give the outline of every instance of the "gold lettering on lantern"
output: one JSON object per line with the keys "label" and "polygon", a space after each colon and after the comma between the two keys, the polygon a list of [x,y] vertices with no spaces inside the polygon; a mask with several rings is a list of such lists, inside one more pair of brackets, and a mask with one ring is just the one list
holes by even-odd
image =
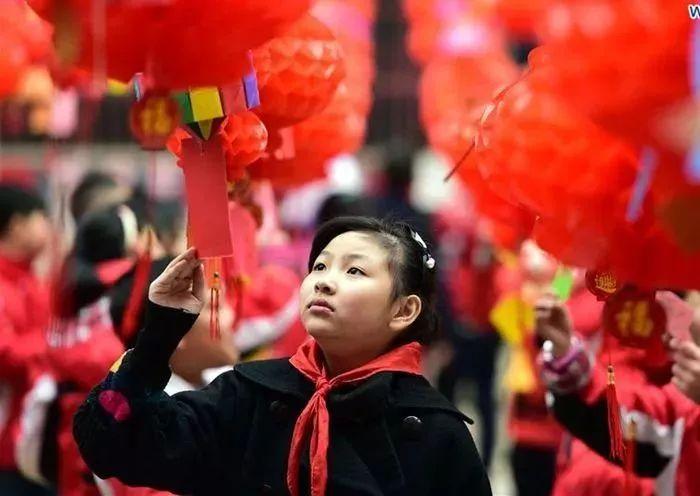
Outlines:
{"label": "gold lettering on lantern", "polygon": [[626,301],[623,306],[622,310],[615,317],[617,322],[618,328],[622,337],[635,337],[648,338],[651,334],[654,327],[654,323],[649,317],[649,303],[646,301]]}
{"label": "gold lettering on lantern", "polygon": [[145,135],[150,136],[164,136],[169,135],[173,128],[173,121],[168,112],[168,99],[161,97],[150,98],[145,102],[145,106],[140,115],[141,127]]}

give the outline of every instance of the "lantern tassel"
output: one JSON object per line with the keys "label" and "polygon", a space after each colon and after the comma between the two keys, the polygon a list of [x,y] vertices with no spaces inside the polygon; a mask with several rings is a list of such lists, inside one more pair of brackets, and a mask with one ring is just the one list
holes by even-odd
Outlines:
{"label": "lantern tassel", "polygon": [[625,448],[623,440],[622,428],[620,410],[616,389],[614,371],[612,364],[608,363],[608,377],[606,393],[607,403],[607,407],[608,427],[610,439],[610,458],[614,460],[625,461]]}

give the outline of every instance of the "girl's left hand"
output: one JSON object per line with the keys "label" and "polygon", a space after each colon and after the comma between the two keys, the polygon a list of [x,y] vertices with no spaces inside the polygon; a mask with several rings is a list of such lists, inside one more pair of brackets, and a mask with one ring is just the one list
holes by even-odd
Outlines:
{"label": "girl's left hand", "polygon": [[200,314],[205,300],[204,276],[201,261],[197,257],[195,248],[190,248],[173,260],[158,277],[151,284],[149,290],[149,298],[152,302],[165,307],[180,309],[193,314]]}

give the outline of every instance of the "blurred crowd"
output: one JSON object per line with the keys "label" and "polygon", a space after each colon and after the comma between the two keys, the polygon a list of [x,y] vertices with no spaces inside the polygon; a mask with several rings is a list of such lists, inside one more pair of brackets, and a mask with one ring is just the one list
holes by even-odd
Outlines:
{"label": "blurred crowd", "polygon": [[[436,250],[439,270],[439,302],[443,338],[424,354],[424,372],[445,396],[459,404],[464,384],[474,384],[473,404],[482,459],[488,467],[493,462],[499,417],[506,415],[513,478],[519,496],[696,494],[690,470],[698,455],[700,420],[700,345],[698,293],[691,291],[660,291],[657,296],[669,316],[669,354],[651,361],[647,350],[624,348],[602,330],[603,303],[587,290],[583,271],[565,268],[571,287],[564,299],[577,345],[556,356],[541,347],[547,334],[536,314],[544,296],[550,295],[564,268],[530,241],[514,252],[497,248],[490,242],[488,229],[471,212],[461,193],[429,210],[417,202],[414,157],[394,150],[385,157],[381,175],[370,184],[341,193],[324,184],[276,197],[271,187],[251,186],[249,202],[232,202],[238,229],[256,230],[255,246],[237,245],[236,268],[224,268],[223,296],[215,305],[211,300],[171,359],[173,375],[165,391],[169,394],[202,387],[241,360],[290,356],[307,336],[298,317],[297,294],[314,228],[323,221],[344,215],[386,216],[409,221]],[[100,480],[83,464],[71,432],[73,414],[87,394],[138,336],[149,282],[187,245],[186,217],[180,200],[158,201],[138,186],[126,184],[102,171],[87,172],[71,192],[67,207],[75,227],[65,248],[41,196],[35,190],[6,181],[0,187],[0,495],[153,495],[157,490],[128,488],[115,480]],[[609,363],[614,363],[619,401],[624,415],[633,415],[637,435],[626,439],[635,444],[635,460],[624,468],[605,459],[610,444],[604,413],[605,390],[592,377]],[[37,275],[35,262],[43,257],[51,260],[42,276]],[[212,318],[218,319],[221,338],[212,337]],[[507,355],[505,371],[498,373],[498,356]],[[501,388],[507,389],[508,401],[498,403]]]}

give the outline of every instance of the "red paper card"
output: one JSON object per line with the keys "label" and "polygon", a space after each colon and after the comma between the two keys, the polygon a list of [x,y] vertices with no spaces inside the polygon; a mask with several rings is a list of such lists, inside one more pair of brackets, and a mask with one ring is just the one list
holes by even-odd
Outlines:
{"label": "red paper card", "polygon": [[229,216],[226,180],[226,170],[224,153],[218,139],[203,141],[190,139],[182,141],[182,152],[180,163],[184,172],[192,246],[197,248],[200,257],[224,257],[233,255],[233,250],[229,227]]}

